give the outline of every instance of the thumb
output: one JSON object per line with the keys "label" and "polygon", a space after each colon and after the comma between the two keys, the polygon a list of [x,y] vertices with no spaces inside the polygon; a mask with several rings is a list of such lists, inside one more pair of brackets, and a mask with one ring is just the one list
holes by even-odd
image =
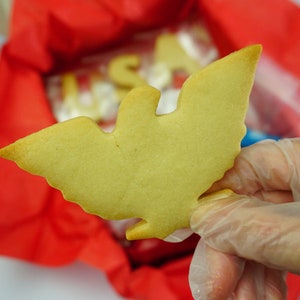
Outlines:
{"label": "thumb", "polygon": [[236,194],[228,190],[225,190],[200,199],[200,204],[191,216],[191,227],[193,231],[200,235],[205,242],[211,247],[222,252],[235,255],[264,264],[269,267],[282,270],[287,270],[295,273],[300,274],[300,256],[298,250],[300,247],[300,236],[299,232],[300,224],[300,202],[280,204],[276,204],[259,200],[255,198]]}

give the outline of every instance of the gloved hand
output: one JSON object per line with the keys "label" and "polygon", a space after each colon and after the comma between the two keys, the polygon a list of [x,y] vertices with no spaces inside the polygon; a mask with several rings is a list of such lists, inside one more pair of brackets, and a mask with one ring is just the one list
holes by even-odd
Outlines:
{"label": "gloved hand", "polygon": [[243,149],[237,158],[234,167],[226,173],[224,177],[211,188],[209,192],[218,191],[225,188],[231,189],[233,192],[226,191],[202,197],[199,201],[199,206],[194,212],[191,218],[191,229],[200,235],[201,239],[197,247],[191,264],[189,279],[191,288],[195,299],[284,299],[286,294],[285,271],[289,271],[300,275],[300,201],[300,172],[300,139],[288,139],[277,142],[271,141],[265,141]]}

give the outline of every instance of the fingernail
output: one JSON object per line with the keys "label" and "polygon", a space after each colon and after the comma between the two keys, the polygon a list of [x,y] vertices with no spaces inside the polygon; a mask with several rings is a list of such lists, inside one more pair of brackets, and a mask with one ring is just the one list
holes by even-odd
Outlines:
{"label": "fingernail", "polygon": [[195,227],[198,227],[199,223],[207,213],[213,209],[217,209],[220,206],[225,205],[227,201],[231,201],[232,200],[227,199],[235,193],[229,189],[225,189],[220,191],[216,192],[200,197],[198,201],[200,203],[199,204],[194,212],[191,217],[190,224],[192,230],[195,230]]}
{"label": "fingernail", "polygon": [[208,194],[200,197],[199,200],[198,199],[200,205],[222,199],[227,198],[233,194],[235,193],[231,190],[229,189],[225,189],[220,191],[219,191]]}

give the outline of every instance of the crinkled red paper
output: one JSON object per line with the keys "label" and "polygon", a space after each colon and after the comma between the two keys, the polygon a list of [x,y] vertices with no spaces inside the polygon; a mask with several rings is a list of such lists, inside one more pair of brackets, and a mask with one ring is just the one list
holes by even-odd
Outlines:
{"label": "crinkled red paper", "polygon": [[[226,53],[250,43],[262,43],[265,50],[288,70],[300,78],[300,19],[299,8],[290,2],[283,0],[220,1],[212,0],[203,1],[159,0],[117,0],[43,0],[14,0],[10,38],[2,51],[0,63],[0,147],[8,144],[19,138],[55,123],[45,92],[43,77],[62,65],[66,65],[85,55],[96,53],[125,40],[137,32],[162,27],[185,18],[190,11],[199,11],[199,18],[205,18],[221,52]],[[132,264],[132,255],[143,255],[143,250],[138,250],[138,244],[129,251],[117,242],[104,222],[97,217],[86,214],[75,204],[64,201],[60,193],[48,186],[44,179],[28,174],[17,167],[14,163],[0,159],[0,254],[18,258],[44,265],[55,266],[63,265],[76,260],[81,260],[104,271],[118,292],[125,297],[136,299],[159,299],[175,300],[184,299],[191,299],[187,277],[191,253],[159,263],[143,262]],[[298,276],[289,275],[289,300],[296,299],[300,294],[300,281]],[[159,244],[157,251],[165,246]]]}

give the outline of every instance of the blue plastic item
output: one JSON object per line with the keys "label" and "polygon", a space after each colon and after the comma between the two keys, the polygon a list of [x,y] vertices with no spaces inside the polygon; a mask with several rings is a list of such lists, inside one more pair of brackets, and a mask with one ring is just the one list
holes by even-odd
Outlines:
{"label": "blue plastic item", "polygon": [[246,134],[241,143],[241,146],[244,147],[249,146],[257,142],[267,139],[279,140],[280,138],[281,137],[265,134],[265,133],[247,128],[247,130]]}

